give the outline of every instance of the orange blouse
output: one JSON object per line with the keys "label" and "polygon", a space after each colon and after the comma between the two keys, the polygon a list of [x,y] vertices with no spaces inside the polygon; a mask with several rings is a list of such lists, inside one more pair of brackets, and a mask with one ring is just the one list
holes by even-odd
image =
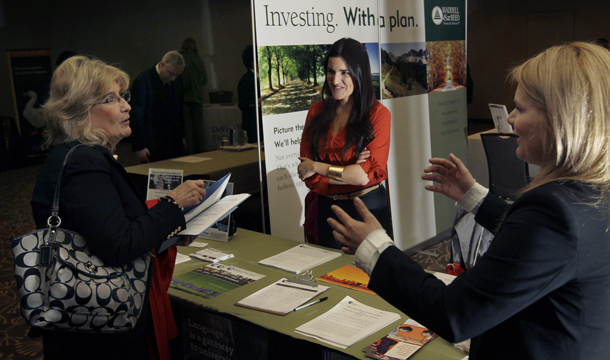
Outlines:
{"label": "orange blouse", "polygon": [[[389,153],[391,125],[390,126],[391,116],[389,110],[375,99],[369,114],[374,131],[374,139],[366,146],[370,153],[370,157],[360,165],[368,175],[369,182],[366,186],[354,185],[330,185],[328,177],[316,174],[304,180],[308,188],[322,195],[331,194],[340,194],[349,193],[381,182],[387,178],[387,164]],[[346,166],[354,164],[358,157],[354,145],[343,156],[341,153],[345,144],[345,125],[335,137],[332,136],[332,124],[328,130],[326,147],[323,139],[320,139],[319,148],[319,161],[328,164],[342,166]],[[311,106],[307,115],[305,129],[314,118],[323,111],[324,103],[320,101]],[[300,147],[300,156],[310,158],[311,141],[308,135],[303,131]]]}

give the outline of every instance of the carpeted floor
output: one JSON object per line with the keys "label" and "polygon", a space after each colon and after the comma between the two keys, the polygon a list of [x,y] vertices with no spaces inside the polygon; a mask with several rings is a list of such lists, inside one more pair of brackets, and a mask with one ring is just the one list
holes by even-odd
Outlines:
{"label": "carpeted floor", "polygon": [[[28,167],[0,172],[0,234],[2,241],[0,248],[0,359],[11,360],[34,359],[42,359],[42,343],[40,339],[32,339],[27,336],[29,328],[21,317],[20,312],[13,269],[13,257],[10,251],[10,239],[35,229],[35,225],[31,215],[30,200],[35,181],[42,165],[36,165]],[[412,257],[425,268],[430,270],[444,272],[445,266],[450,260],[450,247],[449,240],[444,240],[426,249],[427,253],[437,254],[437,256],[417,253]],[[129,150],[130,144],[119,144],[117,151],[120,162],[127,166],[134,164],[135,158]]]}
{"label": "carpeted floor", "polygon": [[0,233],[3,241],[0,249],[0,358],[13,360],[30,359],[42,359],[42,343],[40,339],[32,339],[27,336],[29,328],[21,317],[13,268],[13,257],[10,251],[10,239],[35,229],[35,225],[32,217],[29,203],[36,178],[42,165],[38,165],[19,169],[9,170],[0,173]]}

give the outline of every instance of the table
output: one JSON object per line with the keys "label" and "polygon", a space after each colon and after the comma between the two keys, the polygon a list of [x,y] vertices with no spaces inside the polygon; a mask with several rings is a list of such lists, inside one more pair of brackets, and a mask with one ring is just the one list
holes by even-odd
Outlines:
{"label": "table", "polygon": [[[473,134],[468,137],[468,161],[467,166],[472,175],[477,182],[485,187],[489,188],[489,175],[486,155],[481,138],[481,134],[492,133],[499,133],[495,128],[490,130]],[[529,164],[529,173],[530,177],[534,177],[539,172],[540,166]]]}
{"label": "table", "polygon": [[[259,177],[259,153],[255,146],[246,150],[239,151],[217,150],[193,155],[191,156],[211,159],[193,163],[170,160],[166,160],[127,167],[126,171],[131,175],[139,189],[143,189],[145,197],[148,174],[150,168],[167,169],[179,169],[183,170],[183,175],[185,179],[201,177],[211,180],[218,180],[229,172],[233,173],[229,182],[234,183],[234,193],[247,193],[260,192]],[[261,152],[261,159],[264,169],[264,152]]]}
{"label": "table", "polygon": [[210,151],[220,149],[223,137],[229,137],[229,130],[233,127],[240,127],[242,119],[241,111],[236,104],[203,104],[203,134],[195,134],[195,136],[204,137],[204,151]]}
{"label": "table", "polygon": [[[361,349],[388,334],[406,319],[406,315],[398,310],[378,296],[337,286],[334,286],[323,294],[329,299],[308,309],[280,316],[237,306],[234,303],[284,277],[292,277],[296,275],[277,269],[260,265],[258,261],[296,246],[297,242],[250,231],[239,228],[234,238],[228,243],[200,240],[209,244],[207,246],[233,253],[235,257],[222,263],[226,265],[231,265],[266,275],[261,279],[223,294],[215,298],[208,299],[170,287],[169,293],[172,303],[181,309],[179,316],[185,344],[185,358],[202,351],[203,345],[196,328],[202,327],[197,320],[203,317],[213,324],[206,324],[206,333],[219,334],[213,329],[216,324],[222,327],[225,334],[230,332],[232,337],[229,345],[218,345],[217,349],[223,346],[256,346],[258,351],[249,351],[248,359],[287,358],[295,359],[306,358],[316,359],[329,358],[324,353],[333,353],[335,359],[367,359]],[[380,309],[399,313],[402,319],[369,336],[344,350],[327,345],[314,339],[303,336],[294,332],[295,328],[331,309],[347,295],[363,303]],[[466,355],[443,339],[437,338],[426,345],[409,359],[416,360],[425,360],[462,359]],[[338,258],[314,268],[313,275],[317,277],[353,262],[353,256],[343,254]],[[174,274],[181,274],[202,266],[208,263],[193,259],[175,266]],[[198,248],[186,247],[179,247],[179,252],[185,254],[196,252]],[[244,333],[251,337],[256,337],[257,341],[248,343],[249,339],[241,338]],[[240,359],[238,355],[231,359]],[[235,324],[231,330],[227,328]]]}

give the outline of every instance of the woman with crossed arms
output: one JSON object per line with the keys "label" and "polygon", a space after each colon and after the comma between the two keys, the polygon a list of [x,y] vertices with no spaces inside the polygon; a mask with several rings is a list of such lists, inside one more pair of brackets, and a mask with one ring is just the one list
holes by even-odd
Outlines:
{"label": "woman with crossed arms", "polygon": [[391,225],[387,194],[381,182],[387,178],[387,164],[390,142],[390,111],[374,98],[369,58],[365,47],[358,41],[348,38],[343,38],[334,43],[327,54],[324,66],[326,77],[322,92],[323,100],[316,103],[309,109],[301,142],[301,162],[298,167],[299,178],[305,182],[307,187],[318,194],[317,219],[311,219],[311,214],[306,210],[306,229],[308,223],[317,223],[317,233],[320,245],[336,248],[340,248],[340,244],[336,242],[332,235],[332,230],[325,219],[334,216],[330,205],[340,205],[352,216],[359,217],[350,200],[360,196],[390,235]]}

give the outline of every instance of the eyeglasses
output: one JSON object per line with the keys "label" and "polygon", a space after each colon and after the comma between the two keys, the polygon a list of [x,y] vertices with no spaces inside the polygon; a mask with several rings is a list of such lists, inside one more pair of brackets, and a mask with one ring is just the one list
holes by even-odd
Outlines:
{"label": "eyeglasses", "polygon": [[118,97],[113,95],[108,96],[105,100],[96,104],[104,105],[102,104],[106,104],[113,105],[121,103],[120,102],[121,97],[124,101],[129,102],[131,98],[131,95],[129,91],[124,92],[124,93],[119,95]]}

